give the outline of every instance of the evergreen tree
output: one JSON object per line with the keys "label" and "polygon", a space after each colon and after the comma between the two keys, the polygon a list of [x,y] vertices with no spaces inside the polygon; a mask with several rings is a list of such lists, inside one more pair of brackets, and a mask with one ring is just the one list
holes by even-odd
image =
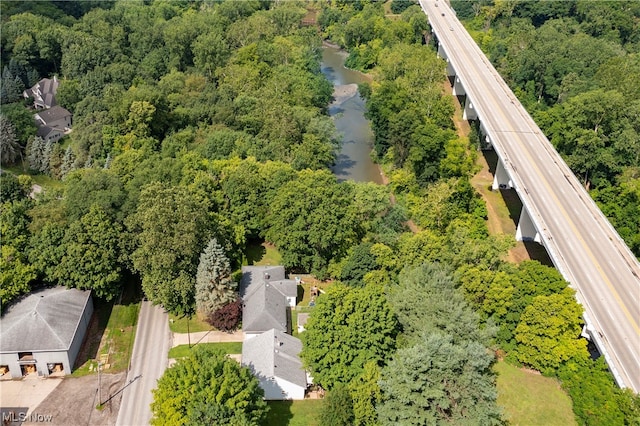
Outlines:
{"label": "evergreen tree", "polygon": [[30,169],[34,170],[38,170],[40,165],[42,146],[43,139],[37,136],[33,138],[30,138],[25,149],[27,161]]}
{"label": "evergreen tree", "polygon": [[53,151],[53,141],[47,140],[44,144],[43,154],[41,164],[39,171],[44,174],[50,174],[50,161]]}
{"label": "evergreen tree", "polygon": [[104,169],[106,170],[110,168],[112,161],[111,155],[109,152],[106,157],[105,162],[103,168]]}
{"label": "evergreen tree", "polygon": [[62,164],[60,168],[60,174],[63,179],[67,174],[75,169],[75,156],[70,145],[66,150],[64,155]]}
{"label": "evergreen tree", "polygon": [[46,141],[37,135],[36,137],[30,140],[26,147],[27,159],[29,166],[32,170],[37,171],[44,174],[48,174],[50,170],[49,164],[53,149],[53,144],[50,140]]}
{"label": "evergreen tree", "polygon": [[13,75],[7,66],[5,66],[2,73],[0,88],[0,98],[2,104],[12,103],[17,101],[20,99],[23,88],[23,84],[22,80],[18,77]]}
{"label": "evergreen tree", "polygon": [[237,284],[232,281],[230,263],[222,247],[214,237],[209,242],[203,253],[201,254],[196,277],[196,305],[198,310],[208,316],[223,306],[235,300],[237,296],[236,292]]}
{"label": "evergreen tree", "polygon": [[22,158],[22,147],[19,143],[16,135],[16,131],[14,126],[9,119],[2,115],[0,115],[0,159],[3,164],[11,164],[15,163],[18,157]]}

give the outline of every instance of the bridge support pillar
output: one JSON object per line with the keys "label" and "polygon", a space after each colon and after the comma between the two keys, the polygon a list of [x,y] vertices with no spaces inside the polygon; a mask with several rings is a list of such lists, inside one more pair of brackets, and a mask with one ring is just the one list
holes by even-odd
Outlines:
{"label": "bridge support pillar", "polygon": [[447,58],[446,52],[442,46],[442,44],[440,43],[438,43],[437,55],[442,58],[446,60]]}
{"label": "bridge support pillar", "polygon": [[466,120],[474,120],[478,119],[478,116],[476,111],[468,95],[465,100],[465,102],[463,114],[463,119]]}
{"label": "bridge support pillar", "polygon": [[498,158],[496,169],[492,186],[492,190],[505,189],[510,189],[514,187],[513,182],[507,172],[501,159]]}
{"label": "bridge support pillar", "polygon": [[459,77],[455,76],[454,79],[453,87],[452,92],[454,96],[461,96],[466,94],[465,90]]}
{"label": "bridge support pillar", "polygon": [[[480,146],[482,150],[487,150],[492,148],[492,142],[490,137],[484,126],[484,125],[480,120],[479,133]],[[494,190],[497,188],[493,188]]]}
{"label": "bridge support pillar", "polygon": [[540,235],[535,226],[526,208],[523,206],[520,217],[517,227],[516,232],[516,241],[534,241],[542,245],[542,240]]}

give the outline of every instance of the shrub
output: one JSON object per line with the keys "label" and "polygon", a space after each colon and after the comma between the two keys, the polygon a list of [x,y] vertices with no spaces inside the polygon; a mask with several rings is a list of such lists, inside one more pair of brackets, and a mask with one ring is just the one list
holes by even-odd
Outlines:
{"label": "shrub", "polygon": [[241,299],[237,298],[236,300],[225,305],[215,311],[207,318],[207,322],[219,330],[227,332],[230,332],[237,329],[242,317],[242,308]]}

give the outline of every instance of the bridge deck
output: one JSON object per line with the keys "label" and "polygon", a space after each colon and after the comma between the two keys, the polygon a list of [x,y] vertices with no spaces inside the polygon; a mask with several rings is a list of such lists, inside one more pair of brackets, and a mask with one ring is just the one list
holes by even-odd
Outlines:
{"label": "bridge deck", "polygon": [[616,232],[562,159],[456,17],[454,11],[442,0],[419,0],[439,41],[444,48],[448,60],[453,67],[485,128],[497,153],[503,162],[554,263],[576,292],[577,299],[582,303],[590,325],[597,333],[596,337],[605,347],[609,364],[618,374],[617,380],[636,392],[640,391],[640,328],[637,323],[640,316],[640,264]]}

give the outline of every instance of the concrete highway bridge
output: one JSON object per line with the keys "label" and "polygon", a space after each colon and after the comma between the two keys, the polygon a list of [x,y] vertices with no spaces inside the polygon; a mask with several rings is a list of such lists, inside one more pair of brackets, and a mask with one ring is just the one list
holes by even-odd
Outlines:
{"label": "concrete highway bridge", "polygon": [[499,155],[492,188],[514,188],[523,204],[516,234],[518,240],[536,241],[544,246],[556,267],[576,292],[576,296],[584,309],[585,328],[583,334],[593,342],[606,360],[618,384],[639,393],[640,389],[640,264],[560,156],[456,17],[454,12],[444,0],[420,0],[420,4],[427,16],[438,45],[438,54],[447,61],[447,72],[453,83],[453,95],[464,96],[464,119],[479,120],[482,137]]}

